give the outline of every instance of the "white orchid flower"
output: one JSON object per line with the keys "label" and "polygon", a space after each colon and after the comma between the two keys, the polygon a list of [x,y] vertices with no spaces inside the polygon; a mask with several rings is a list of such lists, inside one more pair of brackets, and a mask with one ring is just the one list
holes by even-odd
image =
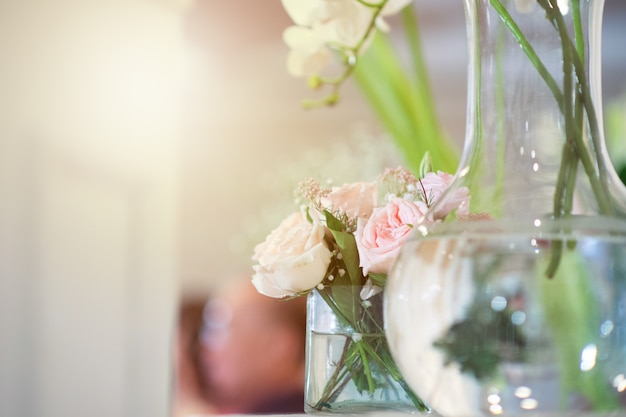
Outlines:
{"label": "white orchid flower", "polygon": [[288,28],[283,32],[283,39],[290,49],[287,61],[288,71],[295,76],[309,76],[319,74],[329,63],[331,58],[328,46],[353,48],[357,46],[366,34],[369,23],[372,17],[372,9],[354,0],[282,0],[285,9],[296,25]]}
{"label": "white orchid flower", "polygon": [[366,34],[373,15],[374,10],[354,0],[325,0],[326,5],[324,19],[317,27],[317,29],[330,45],[334,43],[352,48],[357,46]]}
{"label": "white orchid flower", "polygon": [[287,59],[287,68],[290,74],[297,77],[316,75],[327,66],[331,59],[329,51],[320,35],[313,30],[308,28],[297,26],[292,26],[283,31],[283,39],[290,49]]}
{"label": "white orchid flower", "polygon": [[[331,62],[331,51],[339,52],[346,66],[354,65],[358,56],[368,47],[376,28],[382,31],[389,31],[389,25],[384,21],[384,17],[395,14],[414,0],[382,0],[374,1],[370,4],[356,0],[281,0],[284,9],[296,25],[283,31],[283,39],[290,49],[287,59],[287,69],[290,74],[297,77],[310,77],[319,76]],[[343,79],[317,77],[313,85],[317,87],[324,84],[340,85]],[[336,93],[321,102],[330,103],[336,97]]]}
{"label": "white orchid flower", "polygon": [[284,9],[296,25],[301,26],[310,27],[321,20],[326,1],[320,0],[282,0],[282,4]]}

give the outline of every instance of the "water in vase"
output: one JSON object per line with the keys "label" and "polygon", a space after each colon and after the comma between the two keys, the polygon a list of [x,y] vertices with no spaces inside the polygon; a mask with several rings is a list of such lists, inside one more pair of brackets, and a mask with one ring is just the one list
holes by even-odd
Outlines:
{"label": "water in vase", "polygon": [[576,237],[557,231],[572,224],[543,224],[530,233],[507,226],[508,234],[494,233],[500,222],[479,222],[467,226],[464,233],[417,239],[406,245],[388,283],[385,311],[389,341],[394,357],[407,382],[435,411],[445,416],[512,415],[552,415],[565,412],[569,415],[615,415],[626,410],[626,232],[596,217],[575,219],[577,232]]}

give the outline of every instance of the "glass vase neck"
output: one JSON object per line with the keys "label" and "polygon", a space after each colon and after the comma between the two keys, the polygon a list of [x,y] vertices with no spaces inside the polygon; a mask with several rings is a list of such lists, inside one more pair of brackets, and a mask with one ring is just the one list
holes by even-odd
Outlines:
{"label": "glass vase neck", "polygon": [[626,212],[626,192],[607,155],[602,124],[601,73],[600,50],[603,0],[558,1],[554,0],[465,0],[469,46],[468,97],[466,141],[457,176],[457,186],[468,186],[472,198],[472,211],[497,219],[506,218],[523,219],[560,218],[576,215],[620,216]]}

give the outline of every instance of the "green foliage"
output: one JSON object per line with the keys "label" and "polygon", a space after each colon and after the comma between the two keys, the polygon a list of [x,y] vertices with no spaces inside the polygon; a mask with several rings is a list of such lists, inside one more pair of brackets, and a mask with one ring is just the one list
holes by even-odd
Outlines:
{"label": "green foliage", "polygon": [[599,322],[598,306],[588,294],[593,291],[592,286],[593,273],[585,268],[585,262],[578,253],[569,251],[564,253],[560,268],[554,278],[542,282],[541,294],[548,324],[551,330],[558,352],[559,364],[561,368],[563,389],[561,401],[566,402],[572,392],[584,395],[591,405],[594,411],[618,409],[617,399],[605,388],[605,381],[601,371],[596,367],[586,372],[580,371],[580,354],[584,347],[590,343],[601,344],[600,335],[594,324]]}
{"label": "green foliage", "polygon": [[412,60],[412,68],[406,68],[389,40],[384,34],[376,33],[367,51],[360,57],[354,70],[353,76],[381,122],[403,154],[409,168],[416,174],[420,171],[420,165],[426,153],[430,152],[433,165],[446,172],[454,172],[458,164],[458,151],[448,136],[444,132],[437,117],[435,102],[430,89],[430,83],[423,55],[415,11],[412,7],[406,7],[402,12],[404,28],[409,45],[409,50]]}
{"label": "green foliage", "polygon": [[381,273],[369,273],[368,276],[372,281],[375,284],[379,286],[384,287],[386,283],[387,278],[387,274]]}
{"label": "green foliage", "polygon": [[462,321],[455,323],[444,337],[435,342],[435,346],[444,350],[447,364],[455,361],[460,365],[462,371],[473,374],[478,380],[495,376],[499,365],[503,360],[512,361],[524,361],[523,349],[526,344],[525,336],[521,333],[520,328],[512,323],[511,318],[512,311],[508,309],[501,311],[494,311],[488,303],[480,302],[473,305],[467,318]]}

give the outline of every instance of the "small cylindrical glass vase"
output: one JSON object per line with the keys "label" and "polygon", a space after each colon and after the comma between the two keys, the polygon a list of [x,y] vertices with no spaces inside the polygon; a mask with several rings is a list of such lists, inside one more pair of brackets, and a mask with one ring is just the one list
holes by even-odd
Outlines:
{"label": "small cylindrical glass vase", "polygon": [[307,297],[307,329],[305,407],[306,413],[356,413],[361,414],[371,412],[396,411],[415,413],[429,410],[406,385],[391,357],[383,327],[382,308],[382,292],[364,300],[361,296],[365,294],[362,286],[330,286],[325,289],[312,291]]}

